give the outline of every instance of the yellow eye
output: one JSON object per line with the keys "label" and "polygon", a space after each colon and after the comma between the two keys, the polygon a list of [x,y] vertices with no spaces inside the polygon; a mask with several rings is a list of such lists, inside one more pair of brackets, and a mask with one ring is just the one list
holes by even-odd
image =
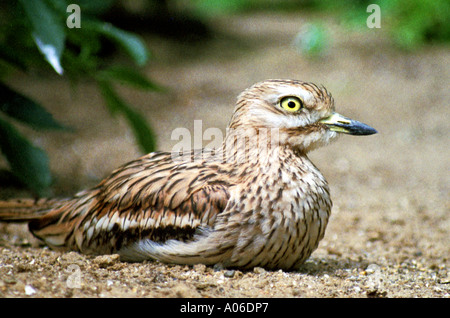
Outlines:
{"label": "yellow eye", "polygon": [[289,97],[285,97],[280,100],[280,104],[282,108],[288,111],[293,112],[297,111],[303,107],[303,103],[302,102],[299,98],[292,96],[287,96]]}

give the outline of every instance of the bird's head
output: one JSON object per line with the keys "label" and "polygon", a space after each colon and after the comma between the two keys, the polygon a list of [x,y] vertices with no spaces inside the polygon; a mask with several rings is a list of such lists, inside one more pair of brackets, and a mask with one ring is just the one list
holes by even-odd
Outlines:
{"label": "bird's head", "polygon": [[289,146],[305,153],[320,146],[327,144],[340,134],[365,135],[376,134],[376,130],[365,124],[345,117],[335,112],[334,101],[330,93],[322,86],[318,86],[314,84],[295,80],[268,80],[253,85],[239,95],[235,110],[229,126],[231,130],[249,129],[256,130],[267,129],[277,134],[279,144]]}

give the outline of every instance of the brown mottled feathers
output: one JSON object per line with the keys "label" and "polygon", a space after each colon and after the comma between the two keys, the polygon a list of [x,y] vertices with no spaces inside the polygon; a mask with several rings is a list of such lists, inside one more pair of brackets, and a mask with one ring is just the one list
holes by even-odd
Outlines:
{"label": "brown mottled feathers", "polygon": [[51,209],[55,208],[55,205],[62,204],[63,200],[53,199],[44,199],[13,199],[5,201],[0,201],[0,221],[5,222],[27,222],[41,217],[45,214]]}
{"label": "brown mottled feathers", "polygon": [[62,247],[80,251],[84,253],[113,253],[118,251],[122,246],[145,238],[158,242],[163,242],[169,239],[186,240],[191,239],[197,228],[211,226],[217,216],[224,208],[229,197],[227,189],[230,185],[231,180],[226,180],[217,174],[218,166],[193,159],[182,163],[174,163],[170,153],[158,152],[149,154],[118,169],[93,189],[79,193],[73,199],[64,201],[55,209],[46,215],[31,221],[29,227],[33,234],[41,238],[54,248]]}
{"label": "brown mottled feathers", "polygon": [[310,83],[292,80],[268,80],[254,85],[240,94],[222,146],[212,152],[199,150],[181,154],[159,152],[148,154],[121,167],[93,188],[79,193],[72,198],[60,200],[20,200],[0,202],[0,221],[29,222],[29,230],[52,248],[77,251],[90,254],[119,253],[123,259],[134,261],[150,259],[182,264],[218,264],[225,267],[251,268],[257,266],[287,269],[298,268],[317,247],[325,232],[332,206],[328,185],[324,177],[306,155],[309,151],[329,143],[341,133],[364,135],[376,133],[373,128],[335,113],[333,99],[326,89]]}

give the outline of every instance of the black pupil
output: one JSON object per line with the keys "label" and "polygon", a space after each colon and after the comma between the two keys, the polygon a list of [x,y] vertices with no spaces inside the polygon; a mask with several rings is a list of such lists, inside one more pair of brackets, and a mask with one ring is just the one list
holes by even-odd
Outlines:
{"label": "black pupil", "polygon": [[296,106],[295,102],[291,101],[288,102],[288,107],[291,108],[295,108]]}

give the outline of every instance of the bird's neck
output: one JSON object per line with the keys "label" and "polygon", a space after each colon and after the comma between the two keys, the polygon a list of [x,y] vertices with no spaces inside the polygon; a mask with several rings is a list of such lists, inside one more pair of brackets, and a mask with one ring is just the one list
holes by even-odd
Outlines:
{"label": "bird's neck", "polygon": [[247,173],[267,173],[271,171],[276,171],[280,169],[284,169],[283,165],[287,162],[294,165],[310,162],[305,151],[280,142],[277,129],[270,129],[264,128],[262,129],[243,129],[227,130],[227,134],[222,145],[221,158],[224,163],[228,163],[232,167],[240,171],[244,167]]}
{"label": "bird's neck", "polygon": [[284,153],[295,156],[307,158],[307,151],[300,147],[296,147],[289,143],[285,136],[284,132],[276,128],[259,127],[245,128],[229,128],[222,144],[222,149],[224,161],[241,163],[245,162],[254,163],[263,163],[268,164],[274,156]]}
{"label": "bird's neck", "polygon": [[257,164],[268,160],[271,156],[272,151],[279,146],[278,135],[278,131],[265,128],[227,128],[227,134],[222,145],[222,149],[225,161],[240,164],[244,163]]}

